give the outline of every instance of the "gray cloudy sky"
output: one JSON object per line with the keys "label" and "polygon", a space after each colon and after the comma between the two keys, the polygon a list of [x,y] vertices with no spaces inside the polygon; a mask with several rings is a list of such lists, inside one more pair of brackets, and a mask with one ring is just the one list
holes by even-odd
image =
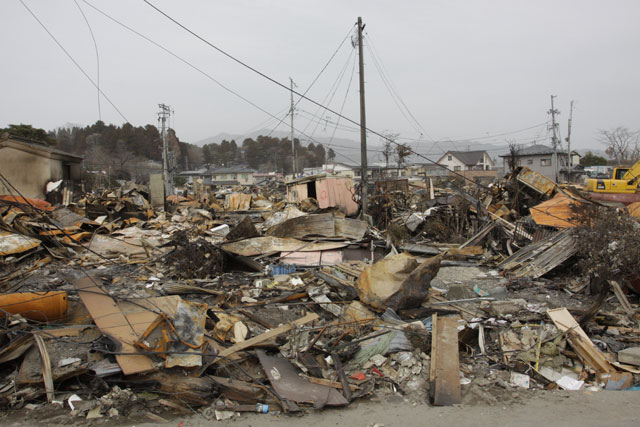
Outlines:
{"label": "gray cloudy sky", "polygon": [[[638,129],[640,33],[637,22],[640,11],[639,1],[547,0],[333,1],[235,1],[152,0],[154,4],[217,46],[285,84],[291,75],[303,92],[353,27],[359,14],[366,24],[365,43],[371,45],[389,79],[420,125],[410,123],[399,110],[384,85],[369,49],[365,49],[368,126],[375,130],[399,133],[408,140],[420,138],[420,126],[426,130],[423,140],[482,138],[479,142],[502,143],[508,138],[524,143],[548,135],[544,125],[523,132],[491,137],[541,124],[548,120],[549,94],[557,95],[562,137],[566,136],[569,101],[575,100],[573,140],[576,147],[598,147],[597,130],[621,126]],[[174,127],[182,140],[194,142],[221,132],[241,134],[260,128],[273,128],[275,121],[152,44],[126,30],[78,0],[93,30],[99,50],[101,88],[133,125],[156,124],[157,103],[168,103],[175,109]],[[22,122],[49,129],[69,123],[90,124],[98,119],[96,90],[50,38],[18,0],[0,1],[2,53],[0,72],[0,126]],[[86,0],[93,5],[189,61],[232,90],[279,117],[287,112],[289,93],[240,66],[176,26],[140,0]],[[94,80],[96,75],[96,58],[89,30],[73,0],[23,0]],[[308,95],[338,110],[345,101],[344,115],[358,120],[357,68],[348,91],[355,58],[348,39]],[[315,105],[302,101],[296,119],[296,127],[315,136],[332,136],[336,115],[317,113]],[[102,98],[102,120],[119,124],[125,120]],[[359,134],[342,121],[336,135],[357,140]],[[312,116],[323,117],[319,126],[308,122]]]}

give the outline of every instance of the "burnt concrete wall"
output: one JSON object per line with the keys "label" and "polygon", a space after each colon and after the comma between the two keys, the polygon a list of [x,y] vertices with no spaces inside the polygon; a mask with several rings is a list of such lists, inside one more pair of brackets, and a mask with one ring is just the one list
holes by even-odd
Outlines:
{"label": "burnt concrete wall", "polygon": [[[50,159],[29,153],[9,147],[0,148],[0,170],[3,176],[25,197],[38,198],[44,198],[45,187],[47,182],[50,178]],[[13,190],[0,183],[0,193],[5,194],[16,194]],[[63,170],[60,165],[60,172]],[[58,165],[62,162],[57,161]]]}

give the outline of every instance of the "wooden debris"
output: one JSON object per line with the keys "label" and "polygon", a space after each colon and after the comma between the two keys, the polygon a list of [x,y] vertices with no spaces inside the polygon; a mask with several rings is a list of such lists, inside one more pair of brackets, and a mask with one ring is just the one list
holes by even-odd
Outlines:
{"label": "wooden debris", "polygon": [[319,316],[315,313],[310,313],[305,316],[291,323],[283,325],[279,327],[266,332],[262,334],[236,344],[219,352],[214,360],[208,364],[204,364],[200,370],[199,375],[203,374],[209,366],[219,360],[223,361],[235,353],[254,346],[270,339],[278,336],[287,332],[295,327],[309,323],[319,318]]}
{"label": "wooden debris", "polygon": [[448,406],[461,403],[461,393],[459,363],[458,335],[457,330],[458,323],[457,319],[449,317],[439,317],[435,313],[432,318],[433,319],[432,328],[433,333],[431,353],[430,378],[433,392],[432,396],[434,405],[441,406]]}
{"label": "wooden debris", "polygon": [[632,319],[634,319],[636,312],[632,307],[622,289],[616,281],[610,280],[609,283],[612,287],[616,296],[622,307],[628,316]]}
{"label": "wooden debris", "polygon": [[561,264],[577,252],[577,248],[570,229],[567,229],[556,233],[548,238],[529,244],[500,263],[498,267],[511,277],[516,278],[526,277],[533,278],[537,278],[547,273]]}
{"label": "wooden debris", "polygon": [[547,310],[547,314],[551,319],[559,330],[567,333],[568,340],[575,352],[585,365],[589,366],[593,369],[600,375],[615,372],[615,370],[600,351],[596,348],[587,335],[574,318],[566,308]]}

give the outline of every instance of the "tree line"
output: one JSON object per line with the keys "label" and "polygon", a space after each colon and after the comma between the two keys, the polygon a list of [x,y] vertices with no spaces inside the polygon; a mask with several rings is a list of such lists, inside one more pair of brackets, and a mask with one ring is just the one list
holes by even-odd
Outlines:
{"label": "tree line", "polygon": [[[246,164],[261,172],[270,172],[274,171],[289,174],[293,172],[293,157],[291,140],[287,138],[281,138],[266,136],[258,136],[255,140],[251,138],[245,139],[240,146],[233,140],[229,141],[224,140],[220,143],[207,144],[202,147],[202,153],[203,163],[216,167],[240,164]],[[333,150],[329,149],[329,153],[325,152],[323,145],[310,143],[305,148],[298,139],[294,138],[296,166],[298,172],[307,167],[318,167],[325,163],[327,156],[331,157]]]}
{"label": "tree line", "polygon": [[[154,125],[136,126],[127,123],[119,126],[98,121],[91,125],[61,127],[51,131],[47,131],[24,124],[10,125],[4,129],[0,129],[0,133],[6,132],[14,136],[22,137],[52,145],[61,150],[83,156],[85,169],[94,172],[107,172],[115,179],[129,179],[146,182],[148,175],[162,167],[162,140],[160,132]],[[279,172],[289,175],[293,170],[293,159],[291,141],[286,138],[259,136],[255,139],[247,138],[239,145],[233,140],[210,144],[201,147],[181,141],[172,128],[168,130],[168,143],[173,156],[173,166],[177,171],[195,169],[208,165],[212,167],[228,166],[246,164],[261,172]],[[322,144],[312,144],[303,147],[298,139],[294,139],[297,171],[301,171],[306,167],[319,167],[326,161],[335,158],[335,154],[331,148],[326,152]]]}

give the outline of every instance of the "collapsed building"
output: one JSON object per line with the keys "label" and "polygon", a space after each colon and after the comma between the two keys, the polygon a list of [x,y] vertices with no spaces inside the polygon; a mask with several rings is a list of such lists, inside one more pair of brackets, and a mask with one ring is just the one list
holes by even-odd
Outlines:
{"label": "collapsed building", "polygon": [[496,391],[631,389],[640,383],[638,266],[632,262],[639,237],[636,206],[605,206],[575,188],[562,186],[525,167],[516,169],[504,180],[493,184],[434,185],[432,181],[387,180],[378,183],[370,197],[367,220],[360,219],[357,191],[349,177],[305,177],[282,187],[237,186],[212,193],[167,197],[165,209],[152,207],[145,189],[113,189],[77,197],[65,207],[15,193],[0,197],[1,310],[4,322],[0,344],[0,404],[13,411],[36,410],[59,404],[68,416],[91,418],[138,417],[156,422],[195,410],[209,419],[227,419],[245,411],[290,414],[349,404],[355,400],[393,393],[435,405],[463,404],[473,397],[494,404]]}

